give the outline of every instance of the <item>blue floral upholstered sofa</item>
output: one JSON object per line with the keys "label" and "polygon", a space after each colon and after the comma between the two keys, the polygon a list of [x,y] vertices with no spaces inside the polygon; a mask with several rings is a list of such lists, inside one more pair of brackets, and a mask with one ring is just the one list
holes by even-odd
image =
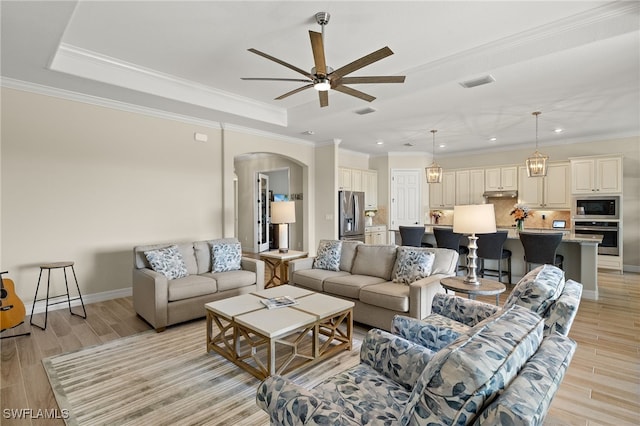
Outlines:
{"label": "blue floral upholstered sofa", "polygon": [[283,425],[482,425],[538,425],[542,423],[575,351],[576,343],[566,335],[576,314],[581,288],[580,284],[565,280],[561,270],[546,264],[530,272],[516,286],[502,308],[446,294],[434,296],[432,314],[423,320],[402,316],[394,317],[390,333],[376,328],[368,332],[361,346],[359,364],[328,379],[312,389],[305,389],[280,376],[272,376],[263,381],[257,390],[256,403],[269,414],[272,424]]}
{"label": "blue floral upholstered sofa", "polygon": [[240,241],[234,238],[222,238],[204,241],[135,246],[133,250],[134,261],[132,279],[133,301],[135,312],[160,332],[167,326],[206,316],[204,304],[221,299],[264,289],[264,261],[242,256]]}

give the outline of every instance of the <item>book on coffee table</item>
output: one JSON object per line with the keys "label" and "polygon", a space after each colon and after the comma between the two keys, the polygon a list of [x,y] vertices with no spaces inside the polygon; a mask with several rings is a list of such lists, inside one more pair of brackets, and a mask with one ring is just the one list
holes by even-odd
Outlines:
{"label": "book on coffee table", "polygon": [[261,302],[269,309],[279,308],[299,304],[293,297],[287,296],[280,296],[278,297],[270,298],[266,299],[262,299]]}

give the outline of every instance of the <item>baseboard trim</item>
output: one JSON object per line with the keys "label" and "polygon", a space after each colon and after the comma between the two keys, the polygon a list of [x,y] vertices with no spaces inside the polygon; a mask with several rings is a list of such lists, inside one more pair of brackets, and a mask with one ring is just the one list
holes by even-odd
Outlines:
{"label": "baseboard trim", "polygon": [[[123,297],[128,297],[132,295],[132,287],[114,290],[105,292],[83,295],[82,298],[85,305]],[[45,301],[38,301],[33,314],[45,313]],[[49,311],[68,308],[67,303],[60,303],[55,305],[49,305]],[[28,316],[31,314],[33,303],[24,305]],[[71,306],[73,307],[81,305],[80,300],[76,299],[71,301]],[[66,300],[62,297],[55,298],[55,301]]]}
{"label": "baseboard trim", "polygon": [[588,290],[583,290],[582,295],[582,299],[591,300],[598,300],[598,291]]}

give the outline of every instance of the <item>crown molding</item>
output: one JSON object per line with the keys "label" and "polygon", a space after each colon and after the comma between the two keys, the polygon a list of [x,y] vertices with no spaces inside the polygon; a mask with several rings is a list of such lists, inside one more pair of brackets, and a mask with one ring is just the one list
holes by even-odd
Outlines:
{"label": "crown molding", "polygon": [[65,43],[61,43],[49,65],[51,70],[65,73],[125,88],[219,111],[285,127],[288,121],[286,109],[278,107],[227,92],[147,68]]}

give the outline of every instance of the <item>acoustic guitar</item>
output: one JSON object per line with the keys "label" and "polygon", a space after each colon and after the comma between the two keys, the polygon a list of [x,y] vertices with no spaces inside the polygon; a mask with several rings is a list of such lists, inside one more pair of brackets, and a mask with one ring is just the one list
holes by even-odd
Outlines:
{"label": "acoustic guitar", "polygon": [[23,322],[26,314],[25,307],[22,301],[18,297],[15,292],[15,287],[13,281],[9,279],[2,278],[2,274],[6,274],[7,270],[3,272],[0,272],[1,283],[0,294],[0,331],[15,327]]}

